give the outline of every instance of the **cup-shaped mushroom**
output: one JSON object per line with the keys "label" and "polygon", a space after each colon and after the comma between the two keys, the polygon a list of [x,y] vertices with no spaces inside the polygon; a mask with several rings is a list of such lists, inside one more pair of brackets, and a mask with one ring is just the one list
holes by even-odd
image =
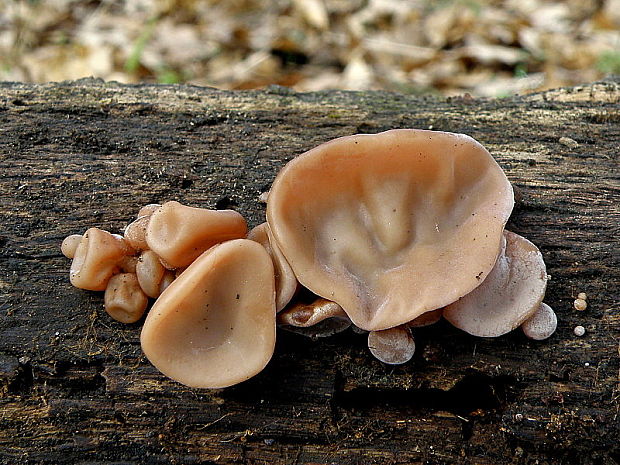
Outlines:
{"label": "cup-shaped mushroom", "polygon": [[126,241],[136,250],[146,250],[149,248],[146,240],[146,232],[150,219],[150,215],[145,215],[139,217],[125,228],[123,235]]}
{"label": "cup-shaped mushroom", "polygon": [[65,257],[73,259],[78,246],[81,241],[83,236],[78,234],[74,234],[66,237],[63,241],[61,245],[61,251]]}
{"label": "cup-shaped mushroom", "polygon": [[247,233],[247,225],[243,217],[237,212],[230,210],[211,210],[186,206],[174,201],[165,203],[151,215],[146,232],[146,239],[149,249],[153,250],[162,260],[166,267],[178,268],[187,266],[191,263],[201,254],[214,245],[225,241],[245,237]]}
{"label": "cup-shaped mushroom", "polygon": [[384,363],[393,365],[406,363],[412,358],[415,352],[415,342],[409,328],[405,324],[397,327],[376,331],[370,331],[368,335],[368,347],[373,356]]}
{"label": "cup-shaped mushroom", "polygon": [[276,242],[301,284],[316,294],[339,303],[357,327],[368,330],[380,330],[403,324],[426,312],[446,305],[471,292],[492,268],[497,258],[502,232],[514,204],[512,188],[501,168],[479,143],[465,135],[418,130],[392,130],[380,134],[347,136],[321,145],[293,159],[280,171],[271,188],[267,206],[267,220]]}
{"label": "cup-shaped mushroom", "polygon": [[557,327],[557,316],[550,306],[543,302],[531,317],[522,324],[521,327],[526,337],[535,340],[543,340],[549,338],[555,331]]}
{"label": "cup-shaped mushroom", "polygon": [[133,323],[139,320],[145,312],[148,303],[148,299],[142,290],[134,273],[121,273],[113,276],[109,281],[104,294],[104,306],[107,313],[114,319],[123,323]]}
{"label": "cup-shaped mushroom", "polygon": [[167,271],[161,263],[157,255],[152,250],[147,250],[141,254],[136,265],[136,275],[142,289],[146,295],[152,298],[157,298],[160,294],[160,284],[166,271]]}
{"label": "cup-shaped mushroom", "polygon": [[105,290],[109,279],[120,270],[119,265],[125,256],[131,255],[135,252],[122,237],[97,228],[91,228],[86,231],[77,248],[70,269],[70,281],[76,287],[87,290],[100,291]]}
{"label": "cup-shaped mushroom", "polygon": [[142,348],[148,359],[165,375],[190,387],[207,388],[222,388],[245,381],[261,371],[269,361],[274,351],[276,326],[275,297],[273,264],[266,250],[258,243],[243,238],[222,243],[205,252],[168,286],[155,303],[147,316],[141,335]]}
{"label": "cup-shaped mushroom", "polygon": [[263,245],[270,255],[274,264],[276,293],[276,309],[278,313],[285,308],[297,291],[299,284],[290,266],[272,238],[270,233],[268,224],[265,222],[252,229],[248,234],[247,238]]}
{"label": "cup-shaped mushroom", "polygon": [[458,328],[476,336],[485,337],[497,337],[509,332],[528,320],[540,306],[544,296],[548,277],[542,255],[536,246],[523,237],[505,230],[506,244],[495,265],[484,281],[470,293],[444,308],[443,317]]}
{"label": "cup-shaped mushroom", "polygon": [[318,298],[310,303],[298,303],[287,308],[279,314],[277,319],[279,326],[283,329],[313,338],[328,337],[346,330],[351,326],[351,321],[340,305],[336,303],[323,298]]}

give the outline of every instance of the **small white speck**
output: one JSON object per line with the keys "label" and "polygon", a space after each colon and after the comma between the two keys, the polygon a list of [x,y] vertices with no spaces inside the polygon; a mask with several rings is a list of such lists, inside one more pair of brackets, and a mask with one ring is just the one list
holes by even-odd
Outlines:
{"label": "small white speck", "polygon": [[585,335],[586,331],[584,327],[580,325],[574,328],[574,334],[579,337]]}

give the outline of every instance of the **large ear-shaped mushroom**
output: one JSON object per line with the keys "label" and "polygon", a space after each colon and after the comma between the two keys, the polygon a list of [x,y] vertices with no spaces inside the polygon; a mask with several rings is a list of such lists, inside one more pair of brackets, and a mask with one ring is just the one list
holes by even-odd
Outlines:
{"label": "large ear-shaped mushroom", "polygon": [[272,239],[268,224],[265,222],[252,229],[248,234],[247,238],[263,245],[272,258],[274,265],[276,288],[276,309],[278,313],[287,305],[295,294],[298,288],[298,282],[290,266],[277,246]]}
{"label": "large ear-shaped mushroom", "polygon": [[233,239],[244,238],[247,233],[247,225],[244,218],[237,212],[230,210],[211,210],[186,206],[174,201],[165,203],[151,215],[146,230],[146,241],[150,250],[154,251],[166,264],[173,268],[184,267],[190,264],[203,252],[218,243]]}
{"label": "large ear-shaped mushroom", "polygon": [[444,318],[457,327],[475,336],[486,337],[497,337],[509,332],[528,320],[540,306],[544,296],[548,277],[542,255],[536,246],[526,239],[512,232],[504,231],[506,244],[494,267],[478,288],[445,308],[443,314]]}
{"label": "large ear-shaped mushroom", "polygon": [[267,219],[275,240],[301,283],[316,294],[339,303],[358,327],[368,330],[380,330],[403,324],[426,312],[446,305],[471,292],[491,270],[497,258],[503,229],[514,204],[512,187],[501,169],[488,152],[472,138],[464,135],[418,130],[392,130],[380,134],[343,137],[314,148],[289,162],[279,173],[270,190],[267,208]]}
{"label": "large ear-shaped mushroom", "polygon": [[222,388],[247,380],[262,370],[273,354],[275,342],[275,298],[273,265],[270,256],[262,246],[254,241],[240,239],[226,242],[215,246],[201,255],[175,280],[163,291],[147,316],[141,335],[142,348],[148,359],[165,375],[190,387],[209,388]]}
{"label": "large ear-shaped mushroom", "polygon": [[135,252],[122,237],[97,228],[91,228],[86,231],[75,250],[73,259],[70,269],[70,281],[76,287],[83,289],[95,291],[105,291],[109,279],[120,270],[119,265],[123,258]]}

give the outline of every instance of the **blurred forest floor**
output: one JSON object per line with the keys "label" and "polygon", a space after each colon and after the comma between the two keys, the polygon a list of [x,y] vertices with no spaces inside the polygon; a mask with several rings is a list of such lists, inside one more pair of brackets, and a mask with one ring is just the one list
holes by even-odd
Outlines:
{"label": "blurred forest floor", "polygon": [[0,80],[35,82],[56,81],[91,76],[124,82],[183,82],[229,89],[259,88],[273,83],[292,87],[298,90],[347,89],[383,89],[411,93],[469,94],[495,97],[592,81],[611,73],[620,73],[620,0],[502,0],[165,0],[0,0]]}

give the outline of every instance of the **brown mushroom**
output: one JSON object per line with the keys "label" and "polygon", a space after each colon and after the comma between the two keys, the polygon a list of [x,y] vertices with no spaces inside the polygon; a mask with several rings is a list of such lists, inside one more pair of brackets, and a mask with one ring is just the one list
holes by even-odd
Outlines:
{"label": "brown mushroom", "polygon": [[205,252],[190,265],[160,296],[148,314],[141,333],[142,348],[148,359],[165,375],[187,386],[205,388],[220,388],[239,383],[250,378],[262,370],[273,354],[275,342],[275,294],[273,265],[268,253],[259,243],[245,239],[238,239],[219,244]]}
{"label": "brown mushroom", "polygon": [[340,305],[334,302],[322,298],[318,298],[310,303],[298,303],[287,308],[279,314],[277,320],[279,326],[283,329],[310,337],[315,338],[331,336],[346,330],[351,326],[351,321]]}
{"label": "brown mushroom", "polygon": [[413,356],[415,352],[415,342],[408,325],[401,325],[390,329],[375,331],[370,331],[368,335],[368,347],[373,356],[382,362],[388,364],[402,364],[408,362]]}
{"label": "brown mushroom", "polygon": [[148,303],[148,299],[142,290],[138,282],[136,275],[132,273],[121,273],[113,276],[109,281],[104,294],[104,306],[107,313],[114,319],[123,323],[133,323],[139,320],[145,312]]}
{"label": "brown mushroom", "polygon": [[533,315],[522,324],[521,327],[526,337],[535,340],[543,340],[549,338],[555,331],[557,327],[557,316],[551,307],[543,302],[540,305]]}
{"label": "brown mushroom", "polygon": [[76,287],[87,290],[100,291],[105,290],[108,282],[112,276],[120,271],[119,264],[125,256],[132,255],[136,252],[126,243],[123,238],[97,228],[91,228],[86,231],[77,248],[70,269],[70,281]]}
{"label": "brown mushroom", "polygon": [[484,147],[466,135],[417,130],[393,130],[374,135],[359,135],[340,138],[317,147],[290,161],[279,173],[270,190],[267,207],[267,219],[275,240],[301,284],[316,294],[339,303],[358,327],[369,330],[387,329],[408,322],[428,311],[442,307],[471,292],[493,267],[498,254],[502,231],[514,204],[512,187],[501,169]]}
{"label": "brown mushroom", "polygon": [[295,294],[298,289],[298,282],[290,266],[281,252],[275,244],[271,236],[268,224],[265,222],[255,227],[248,233],[247,238],[263,245],[269,253],[274,264],[276,287],[276,309],[278,313],[285,308]]}
{"label": "brown mushroom", "polygon": [[74,258],[75,252],[81,241],[83,236],[78,234],[74,234],[66,237],[63,241],[61,245],[61,251],[66,258],[72,259]]}
{"label": "brown mushroom", "polygon": [[160,294],[160,284],[165,274],[166,270],[159,260],[158,256],[152,250],[147,250],[141,254],[136,265],[136,275],[142,289],[146,295],[152,298],[157,298]]}
{"label": "brown mushroom", "polygon": [[151,215],[146,232],[146,239],[149,249],[153,250],[161,259],[165,267],[169,269],[187,266],[206,250],[218,243],[237,238],[244,238],[247,233],[247,226],[243,217],[237,212],[230,210],[211,210],[186,206],[174,201],[165,203]]}
{"label": "brown mushroom", "polygon": [[546,268],[540,251],[528,240],[512,232],[504,231],[506,244],[494,267],[478,288],[462,298],[446,307],[443,314],[444,318],[457,327],[473,335],[483,337],[495,337],[505,334],[519,326],[532,316],[540,306],[544,296],[547,280]]}

